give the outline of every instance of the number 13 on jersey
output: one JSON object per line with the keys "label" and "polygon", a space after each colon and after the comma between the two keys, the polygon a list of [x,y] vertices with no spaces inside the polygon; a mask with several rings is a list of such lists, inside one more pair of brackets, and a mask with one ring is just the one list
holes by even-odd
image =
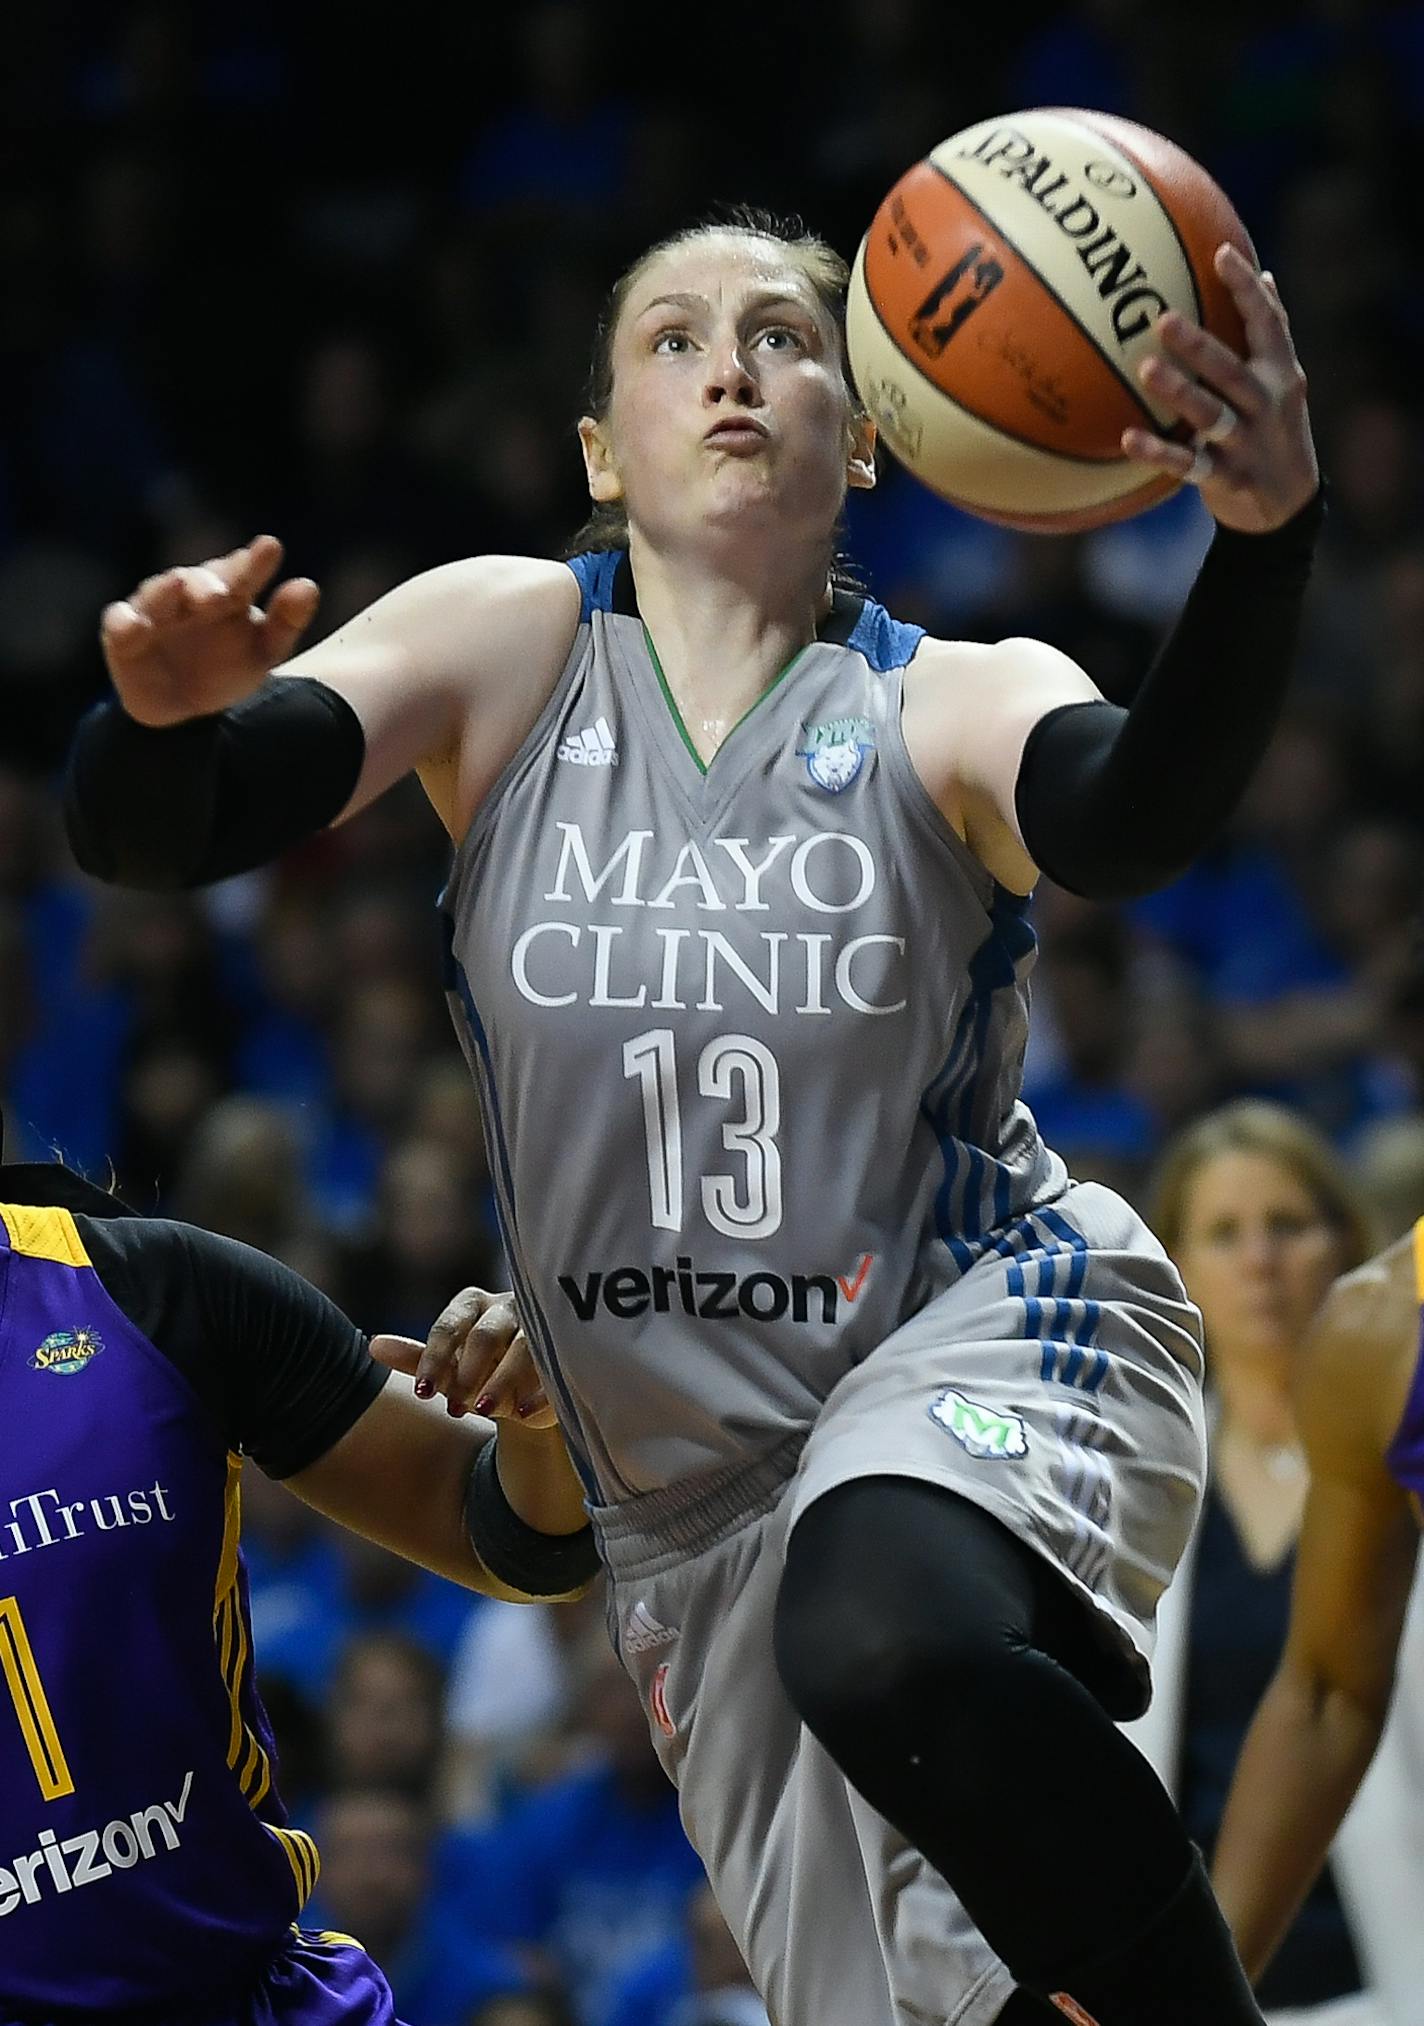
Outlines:
{"label": "number 13 on jersey", "polygon": [[[733,1034],[716,1037],[704,1046],[697,1061],[697,1088],[701,1097],[740,1104],[741,1116],[722,1123],[722,1145],[744,1163],[740,1173],[705,1174],[701,1179],[701,1207],[710,1226],[724,1236],[755,1240],[769,1237],[779,1229],[783,1214],[781,1158],[776,1139],[781,1117],[779,1068],[774,1054],[753,1036]],[[665,1028],[650,1030],[623,1045],[623,1075],[640,1083],[646,1139],[652,1222],[656,1228],[679,1232],[684,1228],[683,1135],[673,1031]]]}

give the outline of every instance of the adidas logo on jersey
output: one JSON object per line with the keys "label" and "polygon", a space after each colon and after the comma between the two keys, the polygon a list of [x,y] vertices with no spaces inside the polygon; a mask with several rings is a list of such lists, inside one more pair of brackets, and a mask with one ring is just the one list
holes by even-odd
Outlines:
{"label": "adidas logo on jersey", "polygon": [[617,745],[607,719],[601,715],[591,729],[572,734],[557,746],[556,755],[559,760],[582,766],[616,766],[618,762]]}
{"label": "adidas logo on jersey", "polygon": [[641,1598],[629,1611],[625,1624],[622,1646],[627,1655],[639,1655],[674,1643],[679,1636],[676,1630],[667,1627],[655,1619]]}

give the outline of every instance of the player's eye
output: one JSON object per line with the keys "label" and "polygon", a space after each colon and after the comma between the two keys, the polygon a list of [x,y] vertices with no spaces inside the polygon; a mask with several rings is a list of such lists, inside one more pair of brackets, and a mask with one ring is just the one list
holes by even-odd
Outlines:
{"label": "player's eye", "polygon": [[775,351],[792,350],[805,350],[805,342],[800,332],[789,326],[770,326],[758,334],[757,342]]}
{"label": "player's eye", "polygon": [[691,338],[685,330],[673,328],[664,330],[656,334],[652,343],[653,353],[667,356],[678,356],[691,348]]}

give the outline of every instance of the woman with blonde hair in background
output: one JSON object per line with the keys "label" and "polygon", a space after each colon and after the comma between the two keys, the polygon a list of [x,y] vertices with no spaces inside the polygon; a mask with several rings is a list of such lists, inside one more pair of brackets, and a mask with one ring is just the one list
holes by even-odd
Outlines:
{"label": "woman with blonde hair in background", "polygon": [[[1152,1221],[1203,1316],[1213,1420],[1209,1490],[1196,1533],[1160,1612],[1156,1697],[1148,1715],[1129,1729],[1174,1795],[1194,1841],[1211,1855],[1234,1768],[1247,1726],[1275,1667],[1284,1640],[1295,1554],[1309,1477],[1292,1405],[1300,1347],[1334,1279],[1360,1265],[1374,1247],[1366,1213],[1343,1162],[1309,1122],[1275,1103],[1239,1099],[1194,1122],[1169,1147],[1155,1179]],[[1369,1874],[1402,1858],[1366,1807],[1310,1895],[1258,1989],[1270,2019],[1323,2026],[1395,2026],[1386,1991],[1398,1980],[1382,1957],[1409,1945],[1395,1928],[1362,1917],[1373,1892]]]}

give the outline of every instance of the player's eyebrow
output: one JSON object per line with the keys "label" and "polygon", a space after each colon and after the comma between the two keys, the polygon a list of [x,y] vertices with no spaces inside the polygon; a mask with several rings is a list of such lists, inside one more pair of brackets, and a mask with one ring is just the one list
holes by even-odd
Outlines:
{"label": "player's eyebrow", "polygon": [[[759,312],[771,308],[792,308],[809,319],[815,320],[810,306],[799,295],[780,289],[767,289],[752,297],[743,308],[747,312]],[[685,309],[708,309],[710,305],[707,297],[695,292],[686,291],[666,293],[652,299],[641,307],[636,314],[641,317],[660,307],[668,306]]]}

